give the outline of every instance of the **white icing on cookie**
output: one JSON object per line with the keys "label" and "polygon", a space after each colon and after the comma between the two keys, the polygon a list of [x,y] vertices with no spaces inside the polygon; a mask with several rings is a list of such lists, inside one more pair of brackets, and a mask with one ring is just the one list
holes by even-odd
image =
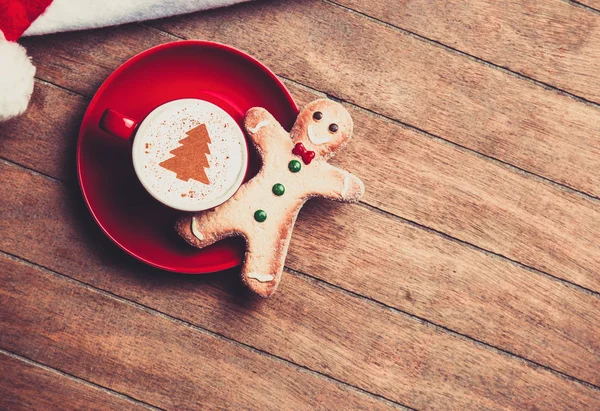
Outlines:
{"label": "white icing on cookie", "polygon": [[267,120],[262,120],[264,121],[260,121],[254,128],[248,127],[248,131],[254,134],[256,133],[262,128],[269,125],[271,123]]}
{"label": "white icing on cookie", "polygon": [[195,217],[192,217],[191,228],[193,235],[201,241],[203,241],[204,240],[204,236],[198,231],[197,231],[195,223]]}
{"label": "white icing on cookie", "polygon": [[309,138],[312,143],[317,145],[325,143],[331,140],[331,136],[327,134],[320,136],[315,132],[313,126],[308,125],[308,128],[307,133]]}
{"label": "white icing on cookie", "polygon": [[349,188],[350,182],[350,175],[346,174],[345,179],[344,177],[343,187],[341,193],[342,198],[346,198],[347,195],[350,187]]}
{"label": "white icing on cookie", "polygon": [[273,280],[274,278],[274,276],[269,274],[251,273],[250,273],[247,275],[249,279],[250,278],[255,279],[260,282],[269,282]]}

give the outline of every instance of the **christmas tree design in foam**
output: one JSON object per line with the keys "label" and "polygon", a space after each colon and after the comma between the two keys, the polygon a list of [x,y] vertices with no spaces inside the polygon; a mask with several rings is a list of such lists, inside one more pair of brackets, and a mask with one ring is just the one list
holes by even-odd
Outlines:
{"label": "christmas tree design in foam", "polygon": [[207,157],[210,153],[209,145],[211,141],[208,131],[204,123],[186,132],[187,136],[179,141],[181,146],[169,152],[174,156],[158,164],[164,168],[177,174],[175,178],[185,181],[192,179],[205,184],[211,184],[204,170],[210,167],[209,162]]}

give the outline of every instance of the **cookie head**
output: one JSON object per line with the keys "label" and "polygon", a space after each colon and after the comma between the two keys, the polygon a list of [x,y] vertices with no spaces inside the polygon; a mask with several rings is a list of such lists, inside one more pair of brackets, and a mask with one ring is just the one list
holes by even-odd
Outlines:
{"label": "cookie head", "polygon": [[350,139],[353,129],[353,123],[349,113],[341,104],[327,99],[320,99],[312,102],[305,106],[299,115],[294,125],[290,134],[294,143],[302,142],[306,149],[315,152],[317,156],[321,156],[325,158],[329,158]]}

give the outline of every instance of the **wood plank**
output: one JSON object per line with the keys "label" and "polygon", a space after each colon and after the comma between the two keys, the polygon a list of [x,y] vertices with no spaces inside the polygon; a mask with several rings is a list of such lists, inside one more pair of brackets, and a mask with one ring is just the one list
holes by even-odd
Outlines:
{"label": "wood plank", "polygon": [[34,89],[29,108],[22,116],[0,124],[0,153],[7,158],[15,159],[22,165],[64,180],[75,180],[75,152],[78,130],[89,100],[81,96],[61,90],[53,86],[37,82]]}
{"label": "wood plank", "polygon": [[[342,159],[352,159],[350,169],[365,177],[368,187],[366,201],[381,208],[525,264],[596,291],[600,291],[600,256],[596,244],[600,243],[599,202],[585,199],[438,141],[354,110],[357,138],[342,155]],[[581,174],[594,181],[593,186],[600,188],[600,164],[592,164],[580,158],[567,143],[572,137],[582,153],[596,163],[600,160],[600,113],[597,109],[532,85],[395,32],[372,25],[366,19],[349,16],[347,23],[352,29],[343,37],[357,44],[369,44],[376,32],[381,42],[393,50],[410,49],[413,63],[429,55],[425,63],[440,62],[427,70],[412,68],[406,73],[430,73],[434,70],[451,70],[442,77],[458,85],[453,77],[458,72],[483,81],[470,84],[467,95],[485,100],[477,103],[483,109],[507,114],[500,123],[506,126],[526,124],[543,134],[522,130],[524,137],[515,139],[504,133],[495,134],[493,146],[513,144],[516,151],[533,161],[542,158],[538,150],[545,146],[551,158],[547,162],[572,175]],[[285,23],[286,17],[298,15],[296,20],[310,27],[316,23],[305,19],[317,10],[323,25],[330,27],[322,19],[341,22],[348,13],[335,6],[308,2],[305,11],[290,1],[284,5],[252,4],[227,9],[228,16],[237,16],[231,23],[223,25],[225,9],[169,20],[169,28],[213,40],[228,42],[257,55],[285,75],[294,76],[299,73],[300,79],[331,91],[321,79],[331,77],[331,84],[361,77],[360,72],[371,67],[361,59],[346,64],[355,72],[352,76],[338,75],[339,70],[326,70],[325,67],[340,66],[335,60],[345,58],[337,53],[310,53],[316,62],[308,64],[294,50],[283,48],[270,51],[249,40],[267,26],[265,19],[274,17],[277,23],[268,32],[278,38],[302,38],[308,31],[288,33],[301,27]],[[44,36],[37,49],[33,40],[30,45],[38,59],[51,58],[67,64],[70,57],[59,57],[70,50],[89,43],[95,46],[94,54],[78,56],[84,60],[73,67],[70,76],[80,76],[64,85],[85,91],[86,84],[98,84],[101,79],[91,78],[99,67],[110,73],[112,61],[121,48],[113,33],[104,40],[99,31],[60,37]],[[429,76],[409,86],[427,93],[409,92],[422,99],[423,108],[430,112],[430,103],[452,114],[466,115],[480,127],[482,119],[465,108],[426,100],[440,91],[439,84],[427,91]],[[372,98],[387,108],[396,104],[392,97],[387,101],[384,93],[375,87],[369,93],[360,91],[365,85],[355,84],[348,93]],[[134,38],[141,37],[147,43],[153,34],[146,28],[119,28],[126,44],[134,44]],[[382,81],[404,72],[395,65],[389,72]],[[529,134],[536,142],[526,149],[518,145],[527,139]],[[309,43],[322,36],[314,27]],[[495,99],[507,93],[511,96],[501,103]],[[153,41],[160,42],[165,39],[155,32]],[[450,121],[443,121],[444,125],[464,126]],[[395,179],[383,180],[380,175],[392,175]],[[354,38],[354,34],[364,34],[364,39]],[[309,77],[308,72],[316,72],[319,76]],[[124,59],[132,50],[122,51]],[[369,160],[377,157],[375,168]],[[339,30],[339,24],[327,30]],[[288,64],[298,58],[295,65]],[[407,94],[398,92],[396,97]]]}
{"label": "wood plank", "polygon": [[[487,256],[476,250],[387,217],[367,212],[363,209],[318,203],[302,213],[295,233],[288,261],[291,268],[310,273],[327,281],[427,319],[459,332],[585,380],[598,384],[600,380],[597,370],[600,365],[598,299],[501,259]],[[446,145],[430,145],[418,135],[354,110],[353,115],[369,128],[361,131],[348,149],[371,153],[373,149],[365,145],[371,130],[382,129],[400,143],[400,150],[394,145],[386,145],[380,150],[416,154],[412,164],[391,163],[405,179],[401,183],[412,191],[390,194],[392,202],[407,210],[420,209],[420,203],[410,198],[417,196],[436,199],[430,210],[444,209],[443,198],[465,198],[460,186],[443,189],[442,184],[457,173],[451,168],[446,171],[447,163],[470,164],[464,157],[449,161],[456,153],[448,152]],[[366,167],[359,171],[366,178],[368,187],[385,192],[385,182],[380,181],[379,174],[392,171],[371,171]],[[353,170],[360,161],[360,154],[353,153],[348,158],[344,153],[334,160]],[[301,102],[312,100],[316,96],[308,90],[291,85],[296,99]],[[37,165],[52,164],[52,157],[38,151]],[[59,135],[43,123],[34,123],[35,128],[47,129],[47,133]],[[308,218],[318,221],[317,228],[309,230]],[[422,170],[416,176],[411,167],[420,162]],[[491,169],[489,175],[501,174],[502,170]],[[35,244],[22,244],[27,249],[35,248]],[[442,151],[439,161],[432,153]],[[18,153],[8,155],[19,161]],[[430,184],[419,185],[438,176]],[[69,111],[68,101],[61,105]],[[463,177],[468,182],[468,168]],[[64,173],[72,173],[74,169],[65,169]],[[574,238],[570,243],[572,248],[577,242]],[[55,88],[50,93],[63,93]],[[64,136],[67,142],[73,136]],[[504,190],[509,193],[512,184]],[[56,145],[64,144],[58,139]],[[68,248],[66,239],[63,248]]]}
{"label": "wood plank", "polygon": [[92,97],[104,80],[120,65],[133,56],[147,49],[157,45],[173,41],[173,37],[149,27],[136,24],[130,24],[121,26],[75,32],[70,32],[26,38],[22,38],[20,42],[28,49],[28,53],[37,67],[36,76],[67,88],[81,94]]}
{"label": "wood plank", "polygon": [[441,0],[412,0],[399,3],[394,0],[387,0],[371,2],[356,0],[334,0],[334,2],[482,59],[595,102],[600,102],[600,72],[597,65],[600,60],[600,16],[574,4],[559,0],[536,2],[521,0],[502,2],[491,0],[472,0],[464,2],[449,2]]}
{"label": "wood plank", "polygon": [[[553,409],[600,406],[600,397],[596,390],[465,339],[318,282],[288,272],[279,293],[269,300],[251,299],[240,286],[236,271],[208,276],[186,276],[163,273],[126,258],[95,229],[76,192],[55,181],[33,174],[13,165],[3,164],[0,168],[1,189],[8,194],[0,211],[0,249],[46,266],[93,285],[159,310],[374,393],[413,407],[493,408],[500,407]],[[37,347],[45,340],[29,337],[20,339],[15,346],[33,343]],[[31,320],[12,313],[6,317],[27,325]],[[124,393],[124,385],[109,386]],[[127,394],[141,399],[137,391]],[[69,323],[79,323],[67,315]],[[33,328],[18,335],[33,333]],[[44,349],[54,356],[56,350]],[[46,285],[40,293],[49,293]],[[106,321],[100,313],[97,321]],[[80,335],[90,332],[87,327]]]}
{"label": "wood plank", "polygon": [[111,297],[2,255],[0,259],[1,309],[0,323],[3,331],[0,335],[0,345],[4,348],[77,376],[160,407],[172,409],[326,409],[387,409],[392,408],[382,401],[347,388],[339,384],[250,350]]}
{"label": "wood plank", "polygon": [[0,353],[0,409],[13,411],[28,410],[62,411],[66,409],[81,410],[104,410],[108,409],[119,410],[144,410],[151,409],[91,385],[12,357],[4,353]]}

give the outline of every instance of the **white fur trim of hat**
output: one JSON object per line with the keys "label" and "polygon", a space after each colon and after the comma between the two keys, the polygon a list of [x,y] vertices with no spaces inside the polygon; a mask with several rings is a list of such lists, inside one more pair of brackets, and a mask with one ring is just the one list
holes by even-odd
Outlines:
{"label": "white fur trim of hat", "polygon": [[25,48],[15,42],[7,41],[0,31],[0,121],[4,121],[15,116],[22,114],[27,108],[34,86],[34,77],[36,70],[26,52]]}

